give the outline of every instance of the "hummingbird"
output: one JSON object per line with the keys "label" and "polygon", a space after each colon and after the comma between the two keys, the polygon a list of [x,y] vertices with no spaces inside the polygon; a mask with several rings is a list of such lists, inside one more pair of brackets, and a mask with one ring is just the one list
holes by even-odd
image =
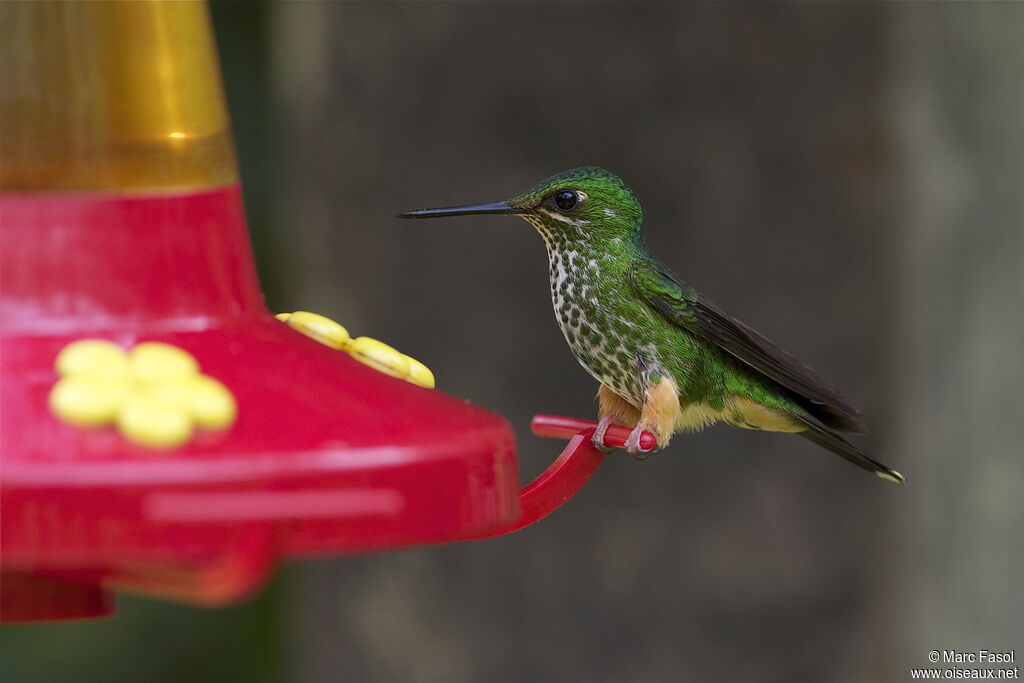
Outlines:
{"label": "hummingbird", "polygon": [[865,433],[856,408],[810,368],[753,329],[734,318],[679,277],[648,251],[641,231],[643,211],[635,195],[620,178],[599,167],[585,166],[558,173],[512,199],[490,203],[408,211],[397,216],[410,219],[483,214],[510,214],[524,219],[537,230],[547,247],[551,294],[556,320],[575,358],[599,383],[597,395],[599,422],[592,437],[593,446],[609,453],[603,439],[610,424],[618,424],[633,428],[624,446],[633,457],[647,457],[639,442],[644,430],[656,436],[657,451],[667,446],[675,432],[699,430],[721,421],[735,427],[797,434],[890,482],[903,483],[905,478],[845,439],[839,432]]}

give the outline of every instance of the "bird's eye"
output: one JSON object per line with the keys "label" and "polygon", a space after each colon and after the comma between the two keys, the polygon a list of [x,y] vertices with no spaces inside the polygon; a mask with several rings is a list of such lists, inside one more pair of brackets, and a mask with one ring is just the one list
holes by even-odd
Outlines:
{"label": "bird's eye", "polygon": [[576,191],[568,190],[564,190],[557,193],[554,198],[554,202],[557,208],[563,212],[568,212],[574,209],[577,205],[579,201],[579,197]]}

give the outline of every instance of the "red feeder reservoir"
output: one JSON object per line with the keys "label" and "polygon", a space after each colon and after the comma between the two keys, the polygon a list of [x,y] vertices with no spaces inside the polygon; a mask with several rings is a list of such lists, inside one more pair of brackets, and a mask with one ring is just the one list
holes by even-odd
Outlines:
{"label": "red feeder reservoir", "polygon": [[[277,320],[264,306],[253,264],[209,17],[205,3],[68,3],[8,3],[0,49],[0,321],[0,621],[97,617],[112,612],[111,590],[121,589],[209,606],[234,601],[260,586],[280,558],[489,537],[514,530],[543,517],[573,495],[602,461],[588,439],[593,423],[541,417],[534,422],[538,434],[572,439],[564,453],[534,482],[520,491],[513,433],[502,418],[451,396],[390,376]],[[612,427],[607,442],[621,446],[629,430]]]}

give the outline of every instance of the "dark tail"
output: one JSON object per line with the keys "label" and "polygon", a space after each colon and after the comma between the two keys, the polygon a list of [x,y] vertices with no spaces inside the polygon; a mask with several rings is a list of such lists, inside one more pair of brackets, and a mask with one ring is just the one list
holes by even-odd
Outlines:
{"label": "dark tail", "polygon": [[857,466],[874,473],[881,478],[899,484],[905,483],[905,478],[899,473],[876,460],[834,432],[817,424],[810,419],[794,415],[795,418],[806,424],[808,428],[799,434],[813,443],[837,454]]}

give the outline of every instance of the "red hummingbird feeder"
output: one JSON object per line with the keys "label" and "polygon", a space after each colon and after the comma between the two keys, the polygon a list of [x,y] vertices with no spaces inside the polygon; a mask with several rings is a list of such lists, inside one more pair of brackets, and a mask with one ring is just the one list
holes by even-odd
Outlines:
{"label": "red hummingbird feeder", "polygon": [[[270,315],[259,290],[243,214],[236,167],[208,12],[204,3],[68,3],[9,4],[0,56],[3,73],[0,130],[0,376],[0,622],[95,617],[113,613],[113,592],[121,589],[209,606],[237,600],[261,586],[281,559],[491,537],[531,524],[560,506],[579,489],[604,458],[589,442],[594,423],[539,415],[532,426],[538,435],[571,439],[563,454],[533,482],[520,490],[513,432],[502,418],[453,397],[388,376],[292,329]],[[183,395],[173,369],[193,362],[189,383],[203,379],[228,408],[216,424],[168,410],[149,395]],[[76,370],[67,350],[83,340],[126,362]],[[149,397],[129,415],[121,368],[128,366]],[[621,447],[629,430],[613,426],[606,441]],[[65,372],[90,374],[86,383],[66,382]],[[142,348],[164,350],[146,361]]]}

